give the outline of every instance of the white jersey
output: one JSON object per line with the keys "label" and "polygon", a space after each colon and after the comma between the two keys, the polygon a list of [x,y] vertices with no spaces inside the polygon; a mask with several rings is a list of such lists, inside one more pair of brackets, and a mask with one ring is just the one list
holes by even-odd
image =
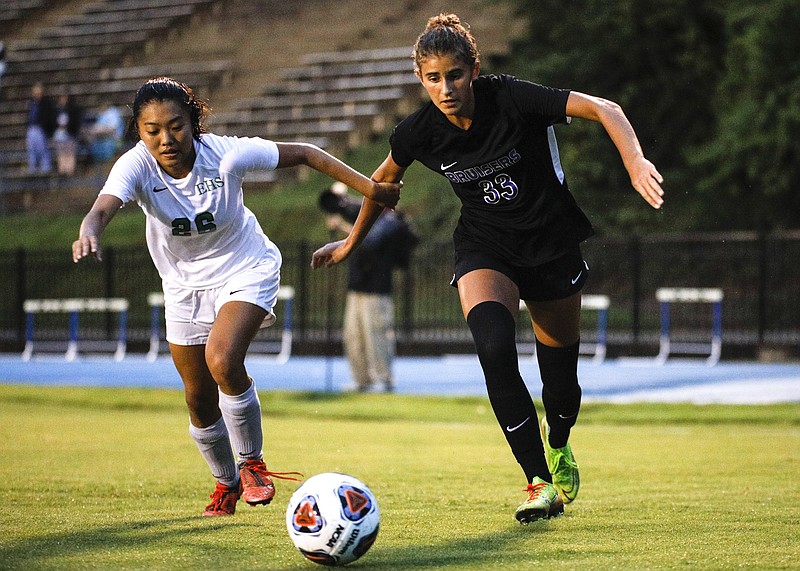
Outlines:
{"label": "white jersey", "polygon": [[220,286],[238,272],[266,261],[281,265],[281,253],[264,233],[255,216],[243,203],[242,181],[247,172],[276,169],[279,157],[278,147],[274,142],[258,138],[242,138],[202,134],[200,142],[194,141],[196,158],[190,174],[181,179],[175,179],[165,173],[141,141],[116,161],[100,194],[114,195],[126,203],[136,201],[146,214],[146,239],[154,264],[164,282],[191,289],[206,289]]}

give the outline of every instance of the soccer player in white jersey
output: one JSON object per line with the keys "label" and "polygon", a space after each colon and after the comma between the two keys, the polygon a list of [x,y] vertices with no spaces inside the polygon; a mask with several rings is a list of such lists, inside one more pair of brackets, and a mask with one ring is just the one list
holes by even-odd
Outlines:
{"label": "soccer player in white jersey", "polygon": [[[441,14],[430,19],[414,48],[414,70],[432,100],[398,124],[390,137],[390,154],[373,175],[374,180],[398,182],[414,160],[447,178],[462,204],[460,220],[454,232],[455,266],[452,284],[456,285],[484,374],[490,403],[508,443],[527,480],[527,498],[514,512],[521,524],[559,514],[578,494],[579,472],[568,439],[579,412],[581,392],[577,377],[581,291],[589,273],[578,245],[592,234],[592,227],[570,193],[560,163],[553,125],[574,117],[600,122],[618,149],[636,191],[655,209],[663,204],[662,177],[643,154],[633,128],[618,105],[603,99],[569,90],[546,87],[506,75],[480,76],[479,50],[471,33],[455,14]],[[515,323],[521,299],[525,301],[535,332],[545,414],[540,425],[530,394],[520,374],[515,343]],[[313,267],[339,263],[359,244],[382,209],[367,198],[351,233],[345,240],[329,243],[313,253]]]}
{"label": "soccer player in white jersey", "polygon": [[244,363],[246,352],[259,328],[271,324],[279,286],[281,253],[265,234],[252,212],[243,205],[242,183],[246,173],[305,164],[349,186],[375,202],[391,207],[398,201],[400,184],[374,182],[319,148],[305,143],[278,143],[263,139],[218,136],[205,132],[204,120],[210,108],[187,85],[165,76],[146,81],[135,94],[129,132],[140,140],[116,161],[96,201],[81,223],[78,239],[71,245],[75,263],[90,255],[101,260],[100,236],[122,205],[134,201],[145,211],[147,246],[163,283],[167,338],[174,363],[184,383],[190,421],[189,432],[218,482],[203,516],[233,515],[239,497],[251,505],[268,504],[275,494],[272,476],[290,478],[290,473],[269,472],[262,457],[261,407],[253,380],[248,376]]}

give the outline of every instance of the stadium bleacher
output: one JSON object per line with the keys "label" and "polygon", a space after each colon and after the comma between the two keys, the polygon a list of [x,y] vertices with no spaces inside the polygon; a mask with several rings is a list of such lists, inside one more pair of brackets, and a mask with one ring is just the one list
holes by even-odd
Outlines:
{"label": "stadium bleacher", "polygon": [[[277,80],[262,85],[259,93],[225,98],[223,107],[217,108],[216,92],[232,89],[242,78],[243,61],[225,57],[230,50],[218,50],[219,57],[195,57],[190,50],[162,50],[164,40],[192,36],[194,28],[223,14],[229,18],[245,15],[272,13],[264,9],[274,7],[279,14],[302,9],[298,7],[277,7],[277,3],[210,0],[91,0],[62,3],[51,0],[7,0],[0,8],[0,22],[17,22],[26,33],[8,38],[8,70],[0,86],[0,214],[36,205],[38,196],[48,196],[48,190],[89,187],[94,194],[104,172],[84,168],[68,180],[27,174],[25,149],[26,107],[31,87],[37,81],[44,81],[49,96],[70,92],[91,118],[105,101],[127,109],[133,91],[146,79],[158,74],[178,77],[216,105],[208,127],[218,134],[255,135],[277,139],[307,141],[339,154],[386,130],[387,125],[418,105],[422,92],[411,66],[410,46],[370,49],[332,50],[309,50],[277,76]],[[155,62],[145,55],[163,51],[169,52]],[[311,49],[313,42],[300,40],[301,45]]]}
{"label": "stadium bleacher", "polygon": [[260,135],[286,140],[320,140],[335,153],[361,144],[371,136],[385,130],[387,117],[396,117],[413,106],[420,99],[421,89],[413,71],[408,48],[390,50],[382,49],[337,53],[314,53],[303,57],[303,66],[286,69],[281,75],[281,83],[263,87],[262,97],[240,101],[233,112],[215,114],[213,126],[216,132],[246,135]]}
{"label": "stadium bleacher", "polygon": [[39,10],[53,3],[52,0],[4,0],[0,8],[0,25],[5,29],[9,29],[8,27],[16,25],[24,19],[32,16]]}
{"label": "stadium bleacher", "polygon": [[25,136],[27,103],[32,85],[39,80],[45,82],[48,95],[68,93],[78,99],[88,117],[93,117],[105,101],[121,107],[127,104],[133,91],[147,78],[158,74],[173,73],[177,66],[189,81],[202,88],[230,80],[231,62],[169,63],[156,67],[131,65],[131,54],[149,49],[147,45],[160,37],[166,37],[177,22],[187,22],[198,9],[214,7],[214,0],[109,0],[85,2],[72,13],[63,14],[53,26],[45,16],[48,8],[60,8],[53,1],[25,2],[16,0],[4,3],[0,12],[2,21],[25,18],[28,24],[41,14],[42,25],[27,37],[9,40],[7,44],[7,72],[2,81],[2,96],[0,100],[0,171],[2,175],[0,190],[0,212],[29,207],[35,195],[50,190],[88,186],[97,189],[98,179],[89,172],[80,172],[67,179],[28,174],[26,170]]}

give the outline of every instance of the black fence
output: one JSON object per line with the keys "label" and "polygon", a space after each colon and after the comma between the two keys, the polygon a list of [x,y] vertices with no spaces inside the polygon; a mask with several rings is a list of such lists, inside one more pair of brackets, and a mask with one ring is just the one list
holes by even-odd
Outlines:
{"label": "black fence", "polygon": [[[608,317],[608,355],[655,355],[658,350],[660,320],[655,291],[661,287],[719,288],[723,290],[723,358],[766,356],[781,358],[796,356],[800,339],[800,232],[773,234],[709,234],[620,239],[593,238],[582,246],[592,274],[584,293],[606,295],[611,299]],[[0,287],[5,293],[0,301],[0,348],[5,351],[21,351],[25,340],[25,298],[118,297],[129,299],[128,336],[130,351],[147,351],[152,313],[147,299],[149,292],[160,291],[160,280],[145,248],[106,248],[104,263],[72,263],[68,246],[48,251],[28,250],[0,251]],[[448,285],[452,271],[452,244],[424,243],[417,250],[410,270],[396,275],[396,314],[398,349],[401,354],[434,354],[471,351],[471,340],[461,313],[456,291]],[[313,271],[308,264],[315,244],[281,244],[284,260],[282,284],[294,287],[293,346],[294,354],[340,354],[346,271],[344,266]],[[694,342],[710,341],[712,317],[710,304],[676,304],[671,311],[674,337]],[[113,341],[117,334],[116,315],[81,315],[80,337]],[[36,315],[36,339],[67,342],[68,319],[62,314]],[[595,341],[597,332],[594,312],[586,311],[582,336],[585,341]],[[519,321],[519,342],[532,342],[531,326],[522,312]],[[264,340],[281,337],[279,328],[264,331]]]}

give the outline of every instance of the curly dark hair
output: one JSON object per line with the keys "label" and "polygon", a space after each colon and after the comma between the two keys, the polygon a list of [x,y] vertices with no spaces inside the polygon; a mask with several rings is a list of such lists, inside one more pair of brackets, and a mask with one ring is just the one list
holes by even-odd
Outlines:
{"label": "curly dark hair", "polygon": [[135,95],[132,107],[132,116],[128,124],[127,133],[128,137],[134,141],[139,139],[137,123],[142,108],[153,101],[172,101],[188,109],[191,119],[193,139],[200,141],[201,134],[206,132],[204,122],[211,109],[207,101],[198,98],[189,86],[172,78],[163,76],[150,79],[140,86]]}

